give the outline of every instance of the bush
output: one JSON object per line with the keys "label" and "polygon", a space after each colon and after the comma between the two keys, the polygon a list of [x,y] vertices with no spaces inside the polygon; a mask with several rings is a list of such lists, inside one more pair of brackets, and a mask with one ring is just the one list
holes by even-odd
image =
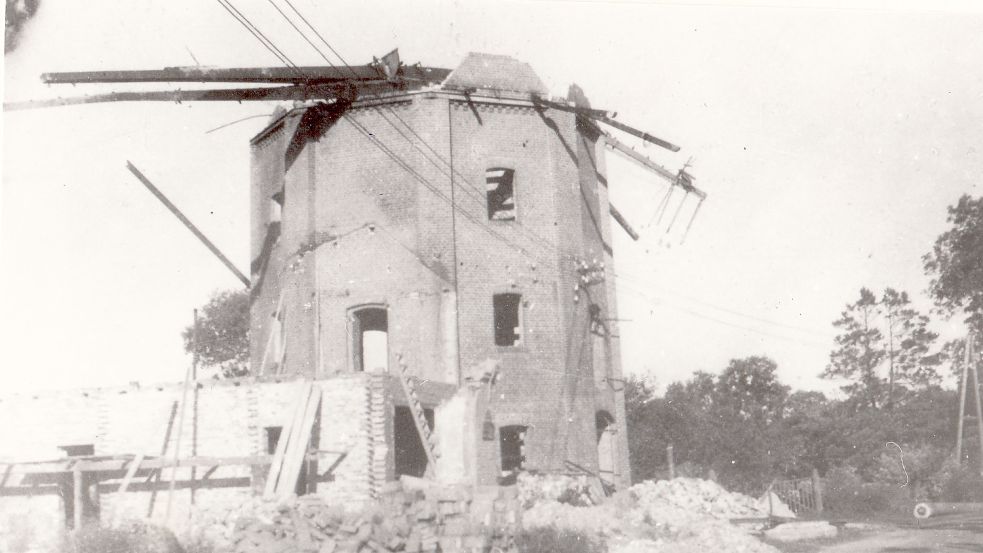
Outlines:
{"label": "bush", "polygon": [[856,515],[865,515],[906,512],[912,505],[909,487],[901,487],[897,484],[878,482],[864,482],[852,467],[836,467],[828,472],[824,480],[824,508],[838,513]]}
{"label": "bush", "polygon": [[586,534],[565,530],[560,530],[553,527],[538,527],[540,528],[524,529],[516,538],[516,543],[519,553],[602,553],[606,551],[605,545]]}
{"label": "bush", "polygon": [[68,534],[61,548],[61,553],[184,553],[183,549],[170,531],[163,528],[137,523],[133,523],[117,528],[107,528],[94,525],[89,525]]}
{"label": "bush", "polygon": [[948,478],[943,482],[941,500],[948,502],[972,502],[983,501],[983,476],[965,467],[959,467],[951,471]]}

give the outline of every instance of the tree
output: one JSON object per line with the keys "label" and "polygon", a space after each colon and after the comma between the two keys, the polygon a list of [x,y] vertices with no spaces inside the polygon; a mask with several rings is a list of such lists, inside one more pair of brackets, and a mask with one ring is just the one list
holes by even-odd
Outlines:
{"label": "tree", "polygon": [[247,290],[215,292],[207,304],[200,309],[197,324],[197,332],[193,325],[188,326],[182,334],[186,351],[195,355],[203,366],[215,368],[225,377],[240,377],[248,374],[249,352],[249,316],[250,296]]}
{"label": "tree", "polygon": [[656,428],[657,418],[655,412],[657,399],[654,387],[643,379],[631,374],[625,381],[625,404],[629,459],[633,480],[638,481],[654,478],[657,467],[661,466],[665,451],[660,449],[660,444],[655,436],[658,432]]}
{"label": "tree", "polygon": [[880,305],[872,291],[866,288],[861,288],[860,297],[855,303],[849,304],[839,319],[832,324],[841,331],[835,339],[837,347],[830,355],[830,363],[820,377],[832,379],[841,378],[850,382],[841,388],[852,397],[861,398],[871,407],[877,408],[884,385],[884,379],[879,376],[877,370],[886,353],[883,335],[875,324],[880,313]]}
{"label": "tree", "polygon": [[920,313],[912,307],[908,294],[887,287],[882,297],[881,302],[885,318],[888,337],[887,353],[889,368],[888,405],[893,405],[896,383],[905,384],[911,387],[920,388],[939,381],[939,376],[936,367],[942,362],[941,353],[928,354],[938,336],[927,328],[929,321],[928,317]]}
{"label": "tree", "polygon": [[[871,290],[862,287],[858,301],[848,306],[839,319],[832,324],[841,331],[836,338],[836,348],[830,355],[830,362],[822,376],[826,378],[841,378],[850,382],[842,388],[853,398],[872,408],[877,408],[882,401],[889,407],[893,407],[899,386],[910,388],[921,388],[939,381],[937,367],[942,361],[942,353],[931,353],[938,335],[928,329],[929,319],[913,307],[907,292],[887,288],[879,301]],[[882,376],[885,361],[887,378]]]}
{"label": "tree", "polygon": [[932,251],[923,257],[925,273],[932,277],[929,288],[930,293],[938,306],[949,315],[960,309],[966,316],[965,320],[975,332],[983,331],[983,197],[974,199],[968,195],[963,195],[954,207],[949,205],[947,221],[952,226],[937,238]]}
{"label": "tree", "polygon": [[757,423],[770,423],[781,417],[783,408],[789,392],[789,387],[779,383],[776,375],[777,365],[773,360],[762,356],[754,356],[741,359],[732,359],[725,370],[717,377],[716,392],[718,408],[742,421],[753,421]]}

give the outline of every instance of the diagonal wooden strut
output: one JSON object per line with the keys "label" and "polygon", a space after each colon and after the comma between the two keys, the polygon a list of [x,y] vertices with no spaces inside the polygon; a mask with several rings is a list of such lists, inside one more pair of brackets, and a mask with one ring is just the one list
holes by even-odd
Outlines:
{"label": "diagonal wooden strut", "polygon": [[416,427],[428,460],[427,472],[428,476],[433,477],[436,470],[436,460],[438,454],[431,430],[427,421],[424,410],[420,402],[413,383],[407,372],[407,367],[401,356],[398,356],[399,372],[398,378],[407,397],[407,401]]}
{"label": "diagonal wooden strut", "polygon": [[249,279],[237,269],[227,257],[172,203],[134,166],[131,162],[127,161],[127,169],[159,200],[228,268],[248,288],[250,284]]}

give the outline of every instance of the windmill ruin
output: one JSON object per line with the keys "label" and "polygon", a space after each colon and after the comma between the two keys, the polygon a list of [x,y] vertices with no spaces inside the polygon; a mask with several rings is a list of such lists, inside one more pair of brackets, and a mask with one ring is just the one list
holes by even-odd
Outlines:
{"label": "windmill ruin", "polygon": [[612,129],[670,149],[678,147],[613,119],[612,113],[592,108],[580,88],[572,86],[566,98],[552,98],[529,65],[504,56],[470,53],[455,70],[403,65],[395,52],[366,66],[245,69],[171,68],[166,70],[45,74],[48,83],[213,82],[246,84],[245,88],[115,93],[4,106],[13,109],[114,101],[293,101],[289,109],[280,108],[251,142],[251,265],[247,281],[251,292],[251,374],[248,378],[56,392],[0,398],[0,418],[21,421],[0,429],[0,515],[17,511],[70,527],[131,512],[166,522],[180,514],[262,495],[271,498],[310,493],[344,505],[369,501],[389,482],[405,475],[474,486],[509,485],[520,471],[585,475],[606,491],[626,487],[630,483],[613,267],[612,222],[637,240],[637,234],[609,200],[605,168],[607,149],[626,156],[703,201],[686,172],[671,173],[617,139]]}

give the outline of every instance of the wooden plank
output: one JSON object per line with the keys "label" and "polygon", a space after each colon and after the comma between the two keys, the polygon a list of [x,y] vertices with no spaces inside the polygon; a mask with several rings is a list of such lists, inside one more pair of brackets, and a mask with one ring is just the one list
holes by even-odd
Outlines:
{"label": "wooden plank", "polygon": [[311,383],[302,383],[298,399],[291,417],[281,431],[268,474],[263,496],[266,499],[274,499],[280,475],[283,469],[283,463],[288,445],[295,433],[295,429],[303,415],[303,411],[306,407],[312,388]]}
{"label": "wooden plank", "polygon": [[83,500],[83,475],[82,471],[76,468],[73,472],[73,517],[74,527],[76,530],[81,528],[82,524]]}
{"label": "wooden plank", "polygon": [[[167,454],[170,438],[177,413],[178,402],[174,401],[172,404],[168,422],[165,432],[164,441],[161,450],[161,457]],[[156,489],[151,495],[148,505],[147,517],[152,516],[156,497]],[[158,471],[153,477],[154,482],[159,482],[161,473]]]}
{"label": "wooden plank", "polygon": [[303,417],[286,449],[284,457],[284,466],[276,486],[275,495],[284,499],[294,492],[295,486],[305,459],[321,398],[321,389],[312,385],[310,395],[307,402]]}
{"label": "wooden plank", "polygon": [[141,453],[132,461],[123,480],[120,485],[117,493],[125,493],[132,480],[144,459],[145,455]]}
{"label": "wooden plank", "polygon": [[[10,464],[10,469],[11,480],[7,483],[11,485],[18,476],[36,474],[40,475],[49,474],[61,474],[70,473],[76,468],[83,472],[124,472],[129,466],[129,460],[123,459],[110,459],[97,461],[80,461],[70,465],[64,462],[56,463],[30,464]],[[270,465],[272,458],[269,454],[255,456],[229,457],[217,457],[203,456],[180,459],[176,461],[171,458],[162,458],[144,459],[140,466],[140,471],[147,469],[152,470],[154,475],[160,468],[179,467],[247,466],[260,465]]]}

